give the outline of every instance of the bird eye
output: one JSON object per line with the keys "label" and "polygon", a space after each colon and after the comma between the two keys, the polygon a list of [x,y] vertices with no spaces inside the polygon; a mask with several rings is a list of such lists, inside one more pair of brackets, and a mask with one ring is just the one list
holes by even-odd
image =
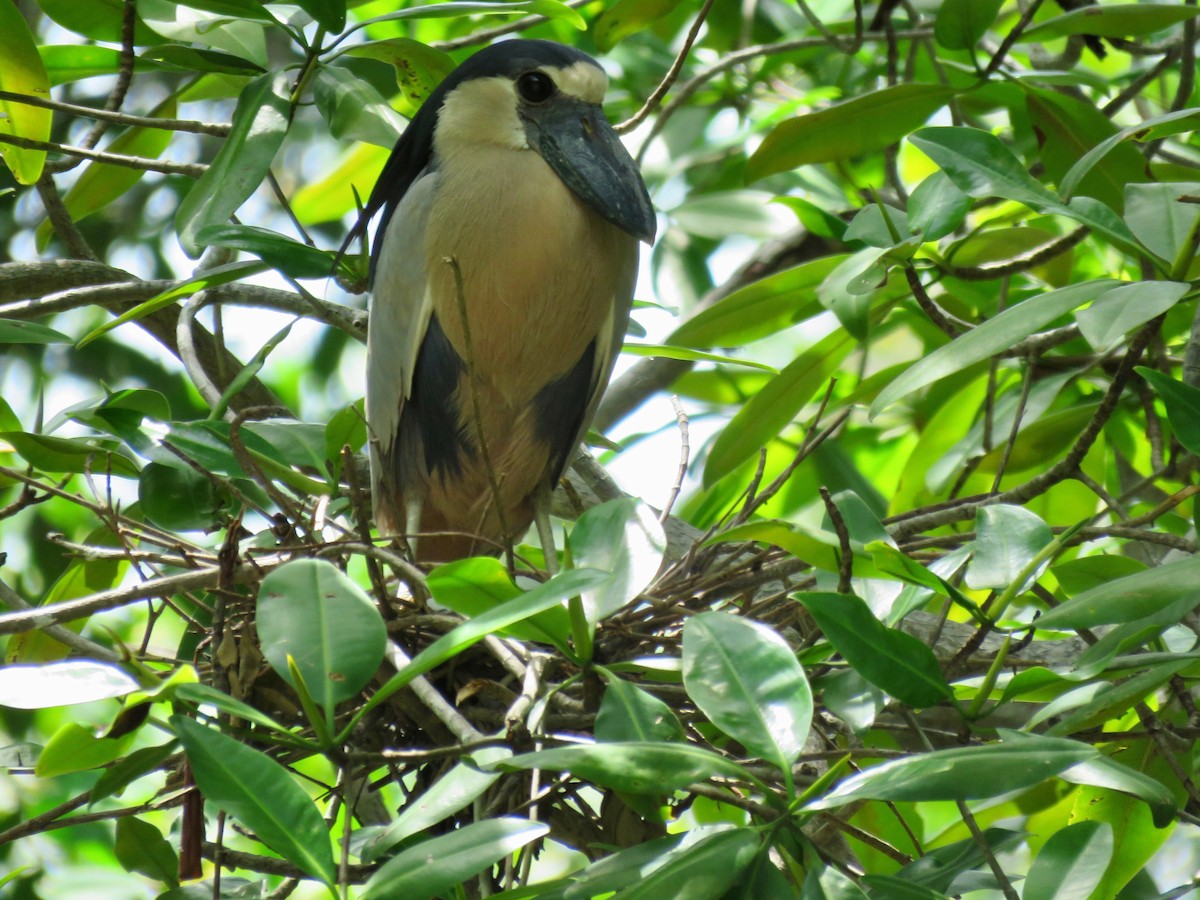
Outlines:
{"label": "bird eye", "polygon": [[523,99],[531,103],[541,103],[550,98],[556,92],[556,87],[552,79],[542,72],[534,71],[523,74],[518,78],[516,83],[518,91]]}

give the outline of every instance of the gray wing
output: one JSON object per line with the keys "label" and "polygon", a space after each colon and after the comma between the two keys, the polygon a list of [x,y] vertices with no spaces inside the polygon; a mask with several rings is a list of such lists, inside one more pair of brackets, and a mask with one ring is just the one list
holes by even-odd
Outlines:
{"label": "gray wing", "polygon": [[[381,531],[403,531],[408,512],[402,507],[397,472],[398,432],[404,405],[412,396],[414,371],[432,312],[432,299],[427,288],[425,234],[428,216],[439,181],[437,173],[428,169],[413,182],[387,223],[376,266],[369,313],[368,354],[366,385],[366,414],[370,434],[372,489],[376,522]],[[404,498],[407,503],[418,498]]]}

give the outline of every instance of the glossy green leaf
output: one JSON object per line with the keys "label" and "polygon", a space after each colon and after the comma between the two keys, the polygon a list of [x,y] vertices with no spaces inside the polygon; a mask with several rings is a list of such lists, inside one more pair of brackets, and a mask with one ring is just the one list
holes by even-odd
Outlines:
{"label": "glossy green leaf", "polygon": [[255,833],[259,840],[310,875],[331,886],[336,876],[328,831],[317,807],[287,770],[265,754],[241,742],[183,716],[170,716],[170,724],[185,750],[197,786],[207,801],[235,818]]}
{"label": "glossy green leaf", "polygon": [[[0,73],[0,90],[44,100],[50,99],[50,82],[28,24],[17,6],[12,3],[0,4]],[[42,142],[50,140],[52,112],[47,109],[0,98],[0,133]],[[36,183],[42,172],[47,151],[24,148],[0,142],[0,156],[18,183],[28,185]]]}
{"label": "glossy green leaf", "polygon": [[677,900],[715,900],[727,896],[727,891],[738,881],[760,850],[761,840],[757,832],[747,828],[737,828],[718,832],[704,837],[678,854],[674,854],[670,860],[645,878],[616,895],[623,900],[659,900],[668,896]]}
{"label": "glossy green leaf", "polygon": [[1080,34],[1114,38],[1137,37],[1153,34],[1200,14],[1200,10],[1171,4],[1149,3],[1132,3],[1081,7],[1043,21],[1023,32],[1019,41],[1044,41],[1051,38]]}
{"label": "glossy green leaf", "polygon": [[155,881],[174,886],[178,884],[178,855],[156,826],[134,816],[123,816],[117,819],[114,855],[126,871],[139,873]]}
{"label": "glossy green leaf", "polygon": [[1083,335],[1097,351],[1107,351],[1131,331],[1170,309],[1189,292],[1190,286],[1184,283],[1165,281],[1140,281],[1113,288],[1094,300],[1089,307],[1078,310],[1075,315]]}
{"label": "glossy green leaf", "polygon": [[263,22],[253,20],[246,15],[246,7],[240,7],[240,14],[234,15],[227,11],[212,12],[178,3],[173,0],[138,0],[138,11],[152,30],[164,38],[186,44],[198,44],[242,59],[254,65],[266,68],[269,62],[266,45],[266,30]]}
{"label": "glossy green leaf", "polygon": [[807,320],[821,312],[822,307],[814,298],[814,291],[844,257],[835,255],[807,262],[751,283],[698,313],[678,327],[666,340],[670,344],[700,348],[725,347],[739,347]]}
{"label": "glossy green leaf", "polygon": [[963,891],[965,885],[961,877],[969,872],[985,870],[988,858],[979,844],[985,844],[990,854],[996,855],[1024,844],[1028,836],[1021,832],[993,827],[982,831],[979,839],[972,836],[956,842],[927,850],[924,855],[903,867],[896,875],[897,880],[916,886],[922,886],[937,892],[950,892],[953,886]]}
{"label": "glossy green leaf", "polygon": [[545,824],[527,819],[506,817],[475,822],[443,835],[431,838],[409,847],[390,860],[371,876],[362,893],[364,900],[390,900],[401,897],[407,900],[426,900],[441,895],[528,844],[545,836],[551,830]]}
{"label": "glossy green leaf", "polygon": [[973,558],[967,569],[966,585],[973,590],[993,589],[1002,590],[1010,586],[1021,574],[1026,567],[1054,538],[1049,526],[1032,511],[1016,506],[996,504],[983,507],[978,514],[975,546]]}
{"label": "glossy green leaf", "polygon": [[1022,203],[1034,209],[1059,205],[1056,195],[1031,176],[1010,148],[989,132],[967,127],[932,127],[923,129],[909,136],[910,142],[933,160],[964,193],[977,198],[996,196]]}
{"label": "glossy green leaf", "polygon": [[895,143],[921,125],[955,96],[957,90],[943,85],[908,83],[888,87],[782,123],[769,133],[747,162],[746,181],[751,182],[804,165],[837,161],[880,150]]}
{"label": "glossy green leaf", "polygon": [[404,121],[371,84],[358,77],[342,65],[320,66],[314,80],[314,94],[318,107],[332,134],[337,138],[365,142],[388,148],[392,147],[404,129]]}
{"label": "glossy green leaf", "polygon": [[257,600],[256,623],[263,656],[280,675],[291,683],[288,660],[292,659],[317,703],[328,713],[339,703],[355,696],[372,677],[382,661],[387,639],[383,620],[370,598],[341,571],[325,560],[297,559],[273,570],[262,581]]}
{"label": "glossy green leaf", "polygon": [[197,241],[204,246],[221,246],[253,253],[268,265],[293,278],[327,278],[335,273],[335,253],[318,249],[264,228],[242,225],[210,225],[197,232]]}
{"label": "glossy green leaf", "polygon": [[8,665],[0,667],[0,705],[20,709],[39,709],[70,705],[120,697],[139,689],[139,683],[121,667],[111,664],[79,659],[73,659],[34,665]]}
{"label": "glossy green leaf", "polygon": [[882,624],[862,599],[853,595],[811,592],[798,595],[798,599],[812,615],[824,634],[852,668],[868,681],[907,705],[917,708],[931,707],[953,696],[931,649],[915,637]]}
{"label": "glossy green leaf", "polygon": [[610,673],[605,673],[605,690],[596,718],[594,732],[597,740],[604,742],[629,742],[682,741],[685,737],[683,728],[672,709],[663,701],[632,683]]}
{"label": "glossy green leaf", "polygon": [[576,777],[606,787],[635,794],[661,794],[684,789],[689,785],[718,776],[740,781],[750,780],[750,776],[740,765],[714,752],[690,744],[630,742],[620,743],[607,742],[600,744],[582,744],[523,754],[492,764],[491,768],[506,771],[522,771],[528,769],[568,772]]}
{"label": "glossy green leaf", "polygon": [[937,750],[879,764],[840,782],[834,790],[808,805],[809,810],[833,809],[854,801],[867,799],[908,801],[984,799],[1032,787],[1073,766],[1099,756],[1098,751],[1090,745],[1063,739],[1031,735],[1017,742]]}
{"label": "glossy green leaf", "polygon": [[579,519],[567,538],[575,565],[611,573],[602,586],[582,592],[582,600],[585,616],[592,627],[631,602],[650,585],[662,564],[666,548],[666,538],[661,525],[648,507],[639,500],[627,497],[609,501],[587,510]]}
{"label": "glossy green leaf", "polygon": [[805,746],[813,714],[812,694],[803,671],[792,650],[782,638],[767,626],[725,613],[709,611],[687,619],[683,628],[683,678],[689,696],[714,725],[742,744],[752,754],[770,762],[786,773]]}
{"label": "glossy green leaf", "polygon": [[633,885],[704,837],[708,829],[698,828],[683,834],[670,835],[625,848],[609,856],[602,858],[571,874],[569,886],[561,893],[562,900],[587,900]]}
{"label": "glossy green leaf", "polygon": [[72,343],[72,339],[59,331],[38,323],[20,320],[0,319],[0,344],[35,344]]}
{"label": "glossy green leaf", "polygon": [[1042,615],[1037,622],[1037,628],[1056,629],[1070,629],[1091,628],[1099,625],[1132,622],[1147,618],[1178,603],[1186,611],[1200,604],[1200,556],[1193,556],[1152,568],[1085,591]]}
{"label": "glossy green leaf", "polygon": [[712,362],[727,366],[738,366],[776,374],[778,370],[771,366],[751,360],[738,358],[666,344],[647,344],[625,343],[620,352],[634,356],[656,358],[685,360],[699,362]]}
{"label": "glossy green leaf", "polygon": [[[488,557],[459,560],[437,567],[428,574],[427,585],[436,602],[468,617],[476,617],[522,595],[523,591],[512,579],[503,563],[496,559]],[[523,640],[555,645],[566,652],[569,647],[570,623],[568,612],[559,605],[502,629],[504,633]]]}
{"label": "glossy green leaf", "polygon": [[[145,171],[136,168],[92,163],[84,171],[63,197],[63,202],[73,221],[79,221],[107,206],[119,198],[140,181]],[[104,148],[107,153],[151,159],[158,159],[170,144],[174,132],[164,129],[140,127],[130,127]],[[172,98],[154,108],[150,115],[157,118],[173,118],[178,110]],[[45,249],[53,230],[48,220],[37,229],[38,249]]]}
{"label": "glossy green leaf", "polygon": [[935,18],[934,37],[941,46],[954,50],[974,50],[980,40],[992,25],[1005,0],[943,0]]}
{"label": "glossy green leaf", "polygon": [[455,0],[455,2],[429,3],[398,10],[375,18],[372,22],[412,19],[459,17],[470,15],[542,15],[553,20],[563,20],[581,31],[586,29],[586,23],[577,11],[558,0],[521,0],[517,2],[471,2],[467,0]]}
{"label": "glossy green leaf", "polygon": [[206,172],[198,179],[179,206],[175,221],[181,245],[191,258],[198,257],[202,249],[197,236],[207,226],[225,223],[263,182],[287,131],[290,112],[288,75],[281,73],[265,75],[251,82],[242,92],[233,116],[231,132]]}
{"label": "glossy green leaf", "polygon": [[621,40],[646,28],[673,11],[677,4],[671,0],[619,0],[602,11],[593,24],[593,37],[598,48],[603,52],[609,51]]}
{"label": "glossy green leaf", "polygon": [[919,389],[998,354],[1117,285],[1113,280],[1101,279],[1068,286],[1031,298],[1020,304],[1012,306],[922,358],[882,390],[871,407],[871,415],[875,416],[896,401]]}
{"label": "glossy green leaf", "polygon": [[776,205],[772,205],[773,195],[764,191],[733,190],[701,194],[687,199],[667,212],[675,225],[689,234],[704,238],[721,239],[734,235],[744,235],[755,238],[768,239],[778,234],[787,215]]}
{"label": "glossy green leaf", "polygon": [[[1102,755],[1096,759],[1074,766],[1059,775],[1062,780],[1075,784],[1108,789],[1126,794],[1144,801],[1152,810],[1155,827],[1162,828],[1173,821],[1177,806],[1176,797],[1161,781],[1144,772],[1122,763],[1109,756]],[[1009,733],[1005,731],[1005,739],[1009,738]]]}
{"label": "glossy green leaf", "polygon": [[121,794],[134,781],[163,767],[166,762],[179,748],[176,741],[170,740],[163,744],[141,748],[106,767],[89,792],[89,804],[93,805],[101,800]]}
{"label": "glossy green leaf", "polygon": [[1076,708],[1066,711],[1060,711],[1061,715],[1044,733],[1051,735],[1065,736],[1099,726],[1131,709],[1137,704],[1152,699],[1154,693],[1176,675],[1193,664],[1191,659],[1183,659],[1152,666],[1145,671],[1119,682],[1109,685],[1101,685],[1095,694]]}

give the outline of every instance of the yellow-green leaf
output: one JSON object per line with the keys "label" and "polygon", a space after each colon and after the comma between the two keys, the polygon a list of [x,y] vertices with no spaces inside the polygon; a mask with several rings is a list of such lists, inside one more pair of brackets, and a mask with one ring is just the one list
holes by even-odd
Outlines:
{"label": "yellow-green leaf", "polygon": [[[27,23],[13,2],[0,3],[0,90],[45,100],[49,99],[49,79]],[[46,141],[50,137],[52,114],[50,110],[9,100],[0,100],[0,132],[31,140]],[[0,155],[19,184],[34,184],[41,176],[46,154],[44,150],[27,149],[9,144],[0,144]]]}

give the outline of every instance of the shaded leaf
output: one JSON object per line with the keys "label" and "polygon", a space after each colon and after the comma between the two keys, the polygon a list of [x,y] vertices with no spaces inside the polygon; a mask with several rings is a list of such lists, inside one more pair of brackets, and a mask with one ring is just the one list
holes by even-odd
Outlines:
{"label": "shaded leaf", "polygon": [[666,538],[661,525],[648,506],[636,499],[627,497],[608,501],[588,510],[580,517],[568,538],[572,558],[579,567],[609,572],[610,576],[602,585],[585,591],[581,594],[584,612],[591,627],[633,601],[653,580],[661,566],[666,547]]}
{"label": "shaded leaf", "polygon": [[821,630],[850,666],[868,681],[910,706],[921,708],[933,706],[953,696],[931,649],[912,635],[887,627],[876,618],[863,600],[855,595],[810,592],[796,595],[813,616]]}
{"label": "shaded leaf", "polygon": [[635,685],[610,673],[605,673],[606,688],[596,718],[594,729],[596,739],[603,742],[658,741],[682,741],[685,737],[683,728],[675,714],[665,702]]}
{"label": "shaded leaf", "polygon": [[972,560],[968,566],[966,576],[967,586],[974,590],[1007,588],[1019,577],[1025,568],[1053,539],[1053,533],[1048,525],[1033,512],[1018,506],[995,504],[981,508],[977,516],[977,533]]}
{"label": "shaded leaf", "polygon": [[1184,559],[1168,563],[1104,584],[1073,597],[1057,607],[1044,613],[1037,621],[1037,628],[1054,629],[1070,629],[1091,628],[1099,625],[1132,622],[1147,618],[1178,603],[1185,612],[1200,604],[1200,555]]}
{"label": "shaded leaf", "polygon": [[1051,38],[1079,34],[1114,38],[1143,36],[1158,32],[1200,14],[1200,10],[1169,4],[1145,3],[1081,7],[1043,21],[1023,32],[1018,40],[1025,41],[1043,41]]}
{"label": "shaded leaf", "polygon": [[974,50],[977,44],[994,22],[1005,0],[944,0],[935,17],[934,35],[939,45],[954,50]]}
{"label": "shaded leaf", "polygon": [[[2,3],[0,8],[0,87],[2,91],[30,96],[43,100],[50,100],[50,82],[28,24],[15,3]],[[51,135],[52,113],[49,109],[0,98],[0,133],[43,142],[48,141]],[[0,142],[0,156],[18,183],[27,185],[34,184],[41,175],[46,155],[46,150],[29,149]]]}

